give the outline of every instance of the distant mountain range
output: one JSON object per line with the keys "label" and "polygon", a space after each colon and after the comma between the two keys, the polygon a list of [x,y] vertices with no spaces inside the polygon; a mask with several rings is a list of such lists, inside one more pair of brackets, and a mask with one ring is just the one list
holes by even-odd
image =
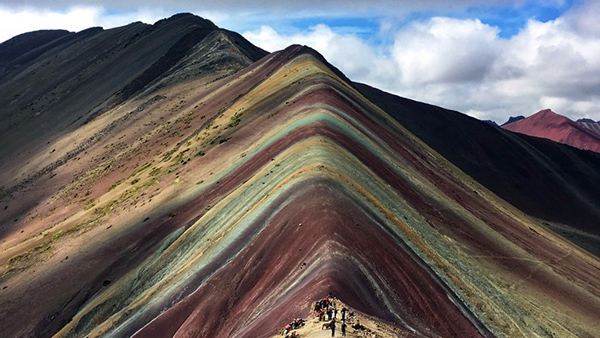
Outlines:
{"label": "distant mountain range", "polygon": [[528,117],[504,124],[502,128],[512,131],[532,136],[545,138],[572,146],[580,149],[589,150],[596,152],[600,152],[600,121],[596,122],[589,119],[582,119],[577,121],[573,121],[548,109],[538,112]]}
{"label": "distant mountain range", "polygon": [[[0,45],[0,337],[274,337],[296,317],[309,318],[312,302],[332,295],[344,302],[379,337],[599,337],[600,329],[600,154],[502,129],[454,111],[396,96],[351,80],[315,50],[298,44],[269,54],[238,34],[218,27],[208,20],[184,12],[151,25],[138,22],[112,29],[92,28],[81,32],[43,31],[20,35]],[[576,123],[582,134],[593,134],[593,120]],[[307,333],[297,330],[302,338],[323,336],[324,330]],[[567,123],[546,112],[559,126]]]}

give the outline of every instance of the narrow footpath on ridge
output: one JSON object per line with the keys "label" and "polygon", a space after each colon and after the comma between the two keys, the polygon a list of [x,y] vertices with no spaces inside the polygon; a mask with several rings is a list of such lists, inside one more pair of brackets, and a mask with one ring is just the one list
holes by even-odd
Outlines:
{"label": "narrow footpath on ridge", "polygon": [[345,337],[360,338],[381,338],[404,337],[397,329],[390,325],[380,322],[375,319],[358,312],[348,306],[335,297],[327,297],[316,301],[311,306],[310,312],[306,318],[291,318],[290,323],[285,325],[278,333],[272,336],[272,338],[319,338],[332,337],[331,322],[335,323],[334,337],[343,337],[342,326],[345,322]]}

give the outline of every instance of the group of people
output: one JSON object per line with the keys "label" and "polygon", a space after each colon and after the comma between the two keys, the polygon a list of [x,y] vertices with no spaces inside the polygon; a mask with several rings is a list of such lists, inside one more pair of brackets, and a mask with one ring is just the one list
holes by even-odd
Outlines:
{"label": "group of people", "polygon": [[[335,300],[331,295],[323,299],[317,301],[313,303],[312,311],[315,317],[320,319],[318,321],[327,321],[327,323],[323,324],[322,329],[330,329],[332,333],[332,337],[336,336],[335,335],[335,331],[338,326],[337,319],[338,311]],[[346,330],[347,328],[346,319],[347,315],[350,318],[354,316],[354,313],[349,311],[345,306],[340,310],[341,318],[341,324],[338,325],[341,330],[341,335],[346,337]]]}
{"label": "group of people", "polygon": [[[315,301],[312,305],[311,312],[320,322],[324,322],[322,329],[331,330],[332,337],[335,337],[335,332],[338,327],[340,329],[342,338],[346,336],[347,324],[354,321],[354,313],[344,307],[338,311],[335,299],[330,292],[328,297]],[[286,338],[298,338],[300,337],[295,330],[304,326],[306,321],[302,318],[297,318],[282,328],[280,334]],[[355,332],[360,332],[361,335],[368,331],[365,326],[361,325],[359,320],[357,320],[351,327]],[[338,323],[338,312],[341,316]],[[372,336],[376,336],[374,332]]]}
{"label": "group of people", "polygon": [[305,325],[305,320],[302,318],[296,318],[289,324],[283,327],[280,333],[286,337],[284,338],[297,338],[299,337],[294,330],[295,330]]}

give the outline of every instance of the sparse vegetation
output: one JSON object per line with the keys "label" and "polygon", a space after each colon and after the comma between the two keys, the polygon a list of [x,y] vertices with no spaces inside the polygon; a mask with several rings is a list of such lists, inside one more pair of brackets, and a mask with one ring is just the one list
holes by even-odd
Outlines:
{"label": "sparse vegetation", "polygon": [[161,171],[161,168],[159,167],[153,167],[151,171],[149,172],[149,176],[151,176],[151,177],[159,175]]}
{"label": "sparse vegetation", "polygon": [[240,114],[236,113],[231,117],[231,121],[227,127],[228,128],[232,128],[236,126],[241,122],[241,118],[243,114]]}
{"label": "sparse vegetation", "polygon": [[113,157],[98,166],[94,169],[89,171],[86,173],[81,175],[66,188],[61,188],[59,193],[53,196],[50,202],[53,203],[62,198],[71,194],[76,191],[80,191],[82,187],[91,186],[95,182],[107,174],[112,167],[115,161]]}
{"label": "sparse vegetation", "polygon": [[113,190],[114,189],[122,183],[122,180],[119,180],[113,184],[109,189],[109,191]]}
{"label": "sparse vegetation", "polygon": [[135,176],[141,172],[147,169],[151,166],[152,162],[147,162],[141,167],[133,172],[130,176],[131,177]]}
{"label": "sparse vegetation", "polygon": [[183,119],[184,124],[188,125],[189,124],[195,119],[199,116],[194,114],[193,110],[192,112],[189,112]]}
{"label": "sparse vegetation", "polygon": [[84,210],[86,210],[86,211],[94,207],[96,204],[94,199],[90,199],[92,200],[89,200],[87,204],[84,206]]}

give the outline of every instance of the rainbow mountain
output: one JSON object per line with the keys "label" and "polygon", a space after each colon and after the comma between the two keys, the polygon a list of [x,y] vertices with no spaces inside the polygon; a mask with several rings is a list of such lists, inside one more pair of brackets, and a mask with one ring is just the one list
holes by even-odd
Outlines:
{"label": "rainbow mountain", "polygon": [[[461,152],[461,145],[442,147],[424,134],[434,128],[402,121],[438,108],[397,98],[349,80],[316,51],[297,44],[271,54],[253,46],[242,37],[189,14],[180,14],[152,25],[137,23],[109,30],[97,28],[78,33],[52,31],[17,37],[1,46],[2,66],[3,135],[0,245],[0,332],[9,337],[273,337],[291,318],[306,317],[312,302],[331,293],[357,312],[391,328],[397,337],[501,337],[568,336],[591,337],[600,335],[600,259],[583,243],[598,243],[598,187],[588,184],[600,175],[600,157],[560,145],[547,145],[445,110],[446,118],[476,126],[461,130],[487,151],[480,154]],[[577,217],[557,219],[548,209],[544,198],[494,187],[489,176],[471,174],[472,158],[485,158],[505,149],[477,141],[502,137],[511,149],[536,149],[523,163],[541,161],[550,169],[563,156],[586,168],[572,184],[568,173],[536,168],[525,174],[562,182],[554,188],[585,203]],[[494,165],[496,173],[518,185],[528,181]],[[451,135],[452,127],[435,135],[440,140]]]}

